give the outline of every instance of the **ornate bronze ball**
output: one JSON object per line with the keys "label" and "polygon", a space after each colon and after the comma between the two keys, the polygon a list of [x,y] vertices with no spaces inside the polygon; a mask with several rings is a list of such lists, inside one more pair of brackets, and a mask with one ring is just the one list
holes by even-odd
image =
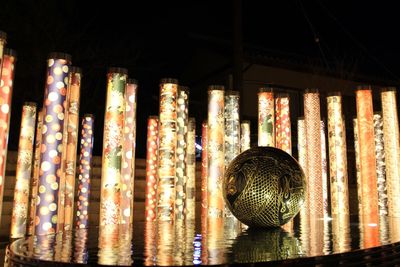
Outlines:
{"label": "ornate bronze ball", "polygon": [[243,223],[251,227],[278,227],[286,223],[298,213],[304,201],[306,188],[304,172],[297,161],[291,156],[285,152],[279,149],[271,147],[254,147],[237,156],[229,165],[225,173],[223,188],[224,197],[228,207],[234,216]]}

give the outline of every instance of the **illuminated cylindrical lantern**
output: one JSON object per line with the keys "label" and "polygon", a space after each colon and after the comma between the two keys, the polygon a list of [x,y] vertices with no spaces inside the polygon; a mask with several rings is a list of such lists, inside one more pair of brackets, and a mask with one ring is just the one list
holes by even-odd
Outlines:
{"label": "illuminated cylindrical lantern", "polygon": [[1,103],[0,104],[0,221],[1,219],[1,215],[3,196],[5,175],[6,167],[7,155],[7,151],[9,131],[9,125],[11,110],[11,104],[13,87],[14,73],[14,68],[16,61],[16,55],[15,51],[4,48],[5,52],[3,57],[3,47],[5,43],[5,39],[6,35],[2,32],[0,32],[0,71],[1,75],[0,94]]}
{"label": "illuminated cylindrical lantern", "polygon": [[[297,135],[298,145],[298,161],[303,170],[305,174],[306,184],[306,192],[308,192],[309,183],[308,181],[307,168],[307,146],[306,133],[304,117],[299,117],[297,121],[297,131],[298,137]],[[304,200],[304,203],[300,210],[301,229],[305,231],[309,231],[309,210],[308,197],[308,193],[307,194]]]}
{"label": "illuminated cylindrical lantern", "polygon": [[325,122],[321,121],[321,150],[321,159],[322,159],[321,163],[322,181],[323,197],[324,217],[325,218],[329,216],[328,205],[329,205],[328,200],[328,183],[327,162],[327,158],[326,153],[327,155],[326,147],[325,126]]}
{"label": "illuminated cylindrical lantern", "polygon": [[274,123],[275,119],[274,110],[274,96],[272,88],[260,88],[258,95],[258,146],[275,146],[275,134]]}
{"label": "illuminated cylindrical lantern", "polygon": [[377,186],[376,163],[376,157],[375,153],[370,153],[375,151],[373,116],[373,109],[372,92],[370,86],[358,86],[356,93],[357,116],[358,126],[358,134],[360,153],[360,167],[362,191],[362,205],[364,218],[369,215],[370,221],[378,223],[378,197]]}
{"label": "illuminated cylindrical lantern", "polygon": [[[240,138],[239,101],[239,91],[227,91],[225,94],[224,112],[225,122],[225,136],[224,140],[225,146],[225,168],[227,168],[232,160],[238,155],[240,154]],[[234,217],[226,205],[225,206],[225,217]]]}
{"label": "illuminated cylindrical lantern", "polygon": [[386,172],[385,159],[384,142],[383,121],[382,117],[382,113],[376,111],[373,116],[374,130],[375,143],[376,165],[377,182],[378,198],[379,215],[388,215],[388,200],[386,186]]}
{"label": "illuminated cylindrical lantern", "polygon": [[32,164],[33,146],[35,132],[36,110],[36,103],[32,103],[28,102],[23,104],[20,132],[18,151],[17,167],[16,172],[16,181],[14,193],[14,198],[11,223],[11,231],[10,238],[20,238],[24,236],[26,232],[29,203],[29,193]]}
{"label": "illuminated cylindrical lantern", "polygon": [[81,76],[82,76],[80,68],[71,66],[69,80],[70,82],[68,90],[67,101],[67,113],[64,131],[64,139],[66,139],[65,147],[62,148],[65,153],[65,159],[63,172],[65,176],[64,211],[64,229],[68,230],[72,228],[74,215],[73,213],[74,209],[75,182],[77,149],[79,122],[80,87],[81,83]]}
{"label": "illuminated cylindrical lantern", "polygon": [[4,48],[6,44],[7,38],[7,34],[5,32],[1,31],[0,32],[0,78],[2,73],[2,67],[1,69],[3,63],[4,53]]}
{"label": "illuminated cylindrical lantern", "polygon": [[222,183],[224,175],[224,160],[225,156],[224,145],[225,130],[224,125],[224,86],[213,85],[208,87],[208,181],[207,185],[208,195],[208,217],[213,218],[219,218],[223,216],[224,208],[224,201],[222,191]]}
{"label": "illuminated cylindrical lantern", "polygon": [[361,219],[363,218],[362,213],[363,209],[362,208],[362,196],[363,198],[362,191],[361,173],[360,166],[360,150],[359,145],[358,130],[359,132],[357,118],[353,118],[353,124],[354,138],[355,158],[356,175],[357,185],[357,192],[358,206],[358,210],[359,218]]}
{"label": "illuminated cylindrical lantern", "polygon": [[276,147],[286,152],[291,155],[292,154],[291,133],[290,107],[289,102],[290,101],[289,94],[278,94],[275,100],[275,110],[276,120],[275,127],[276,131],[275,136]]}
{"label": "illuminated cylindrical lantern", "polygon": [[175,245],[174,228],[174,224],[168,221],[161,221],[157,223],[156,236],[156,265],[163,266],[170,266],[177,265],[174,262],[174,249]]}
{"label": "illuminated cylindrical lantern", "polygon": [[112,265],[116,266],[118,264],[119,256],[118,254],[119,250],[119,224],[106,224],[102,226],[99,226],[98,247],[97,257],[98,259],[97,263],[100,265]]}
{"label": "illuminated cylindrical lantern", "polygon": [[175,190],[174,183],[176,171],[176,158],[177,122],[176,124],[177,116],[177,93],[178,81],[175,79],[167,79],[161,79],[160,90],[160,99],[159,122],[159,158],[158,171],[157,202],[157,217],[159,221],[173,221],[174,217],[174,208]]}
{"label": "illuminated cylindrical lantern", "polygon": [[[127,76],[127,70],[120,68],[110,68],[107,75],[107,89],[103,141],[102,170],[100,200],[100,226],[120,224],[120,202],[122,155],[125,102],[124,96]],[[106,231],[116,228],[110,227]]]}
{"label": "illuminated cylindrical lantern", "polygon": [[43,114],[43,110],[39,110],[37,117],[37,121],[35,139],[35,143],[33,163],[33,167],[31,183],[30,196],[30,202],[29,200],[30,205],[27,232],[28,235],[33,235],[35,228],[36,205],[38,190],[38,183],[40,167],[40,156],[41,142],[42,134]]}
{"label": "illuminated cylindrical lantern", "polygon": [[246,120],[243,120],[241,124],[240,137],[241,139],[240,144],[241,142],[240,152],[244,152],[245,150],[250,149],[251,145],[251,139],[250,135],[251,131],[250,125],[250,121]]}
{"label": "illuminated cylindrical lantern", "polygon": [[196,123],[194,118],[189,118],[188,124],[187,147],[187,179],[185,187],[186,187],[186,218],[187,222],[192,221],[192,222],[188,224],[193,224],[195,219],[195,214],[196,194],[195,185],[196,181],[195,177],[196,171],[196,139],[195,137]]}
{"label": "illuminated cylindrical lantern", "polygon": [[[208,184],[208,123],[207,121],[203,121],[202,125],[202,129],[201,142],[202,147],[201,162],[202,162],[201,175],[201,216],[202,220],[206,219],[207,215],[208,203],[207,198],[208,200],[208,192],[207,188]],[[202,223],[202,227],[207,225]]]}
{"label": "illuminated cylindrical lantern", "polygon": [[176,162],[175,189],[175,218],[180,220],[184,219],[185,213],[185,205],[186,201],[185,199],[187,195],[186,188],[186,184],[188,177],[188,171],[187,166],[188,156],[187,152],[188,146],[187,142],[188,132],[188,116],[189,88],[182,86],[178,86],[177,107],[177,119],[176,123],[177,129],[176,158]]}
{"label": "illuminated cylindrical lantern", "polygon": [[133,224],[133,209],[134,199],[133,195],[134,189],[135,153],[136,143],[136,116],[137,94],[137,81],[133,79],[128,79],[125,92],[125,109],[123,141],[122,154],[121,186],[120,203],[121,219],[120,224]]}
{"label": "illuminated cylindrical lantern", "polygon": [[203,264],[206,264],[208,256],[206,247],[207,241],[207,232],[208,198],[208,188],[207,190],[208,184],[208,122],[204,120],[202,124],[201,143],[202,148],[201,161],[201,219],[201,225],[202,247],[203,245],[201,258]]}
{"label": "illuminated cylindrical lantern", "polygon": [[327,97],[328,131],[329,162],[330,174],[330,185],[331,207],[331,212],[333,216],[335,215],[341,218],[340,215],[349,215],[349,203],[347,161],[347,157],[345,121],[344,121],[342,109],[342,98],[340,92],[336,92],[331,94]]}
{"label": "illuminated cylindrical lantern", "polygon": [[227,168],[229,164],[240,152],[240,126],[239,115],[240,117],[239,110],[239,92],[235,91],[227,91],[225,95],[225,104],[224,108],[225,124],[225,168]]}
{"label": "illuminated cylindrical lantern", "polygon": [[320,99],[318,90],[306,90],[304,97],[304,103],[305,127],[307,150],[307,171],[306,175],[308,179],[308,194],[309,214],[311,218],[322,218],[324,214],[323,192],[322,173],[322,154],[321,147],[320,104]]}
{"label": "illuminated cylindrical lantern", "polygon": [[337,214],[332,214],[332,236],[333,252],[336,253],[341,253],[346,252],[351,250],[351,246],[350,225],[350,218],[348,214],[344,213],[335,213]]}
{"label": "illuminated cylindrical lantern", "polygon": [[65,109],[64,103],[66,99],[70,61],[70,55],[55,53],[50,55],[48,62],[46,86],[44,99],[43,120],[39,178],[38,189],[38,197],[36,210],[35,229],[35,235],[41,235],[55,233],[57,224],[58,204],[61,169],[61,159]]}
{"label": "illuminated cylindrical lantern", "polygon": [[388,210],[389,216],[400,217],[400,144],[398,116],[398,109],[396,99],[396,88],[384,88],[381,93],[382,112],[383,120],[384,142],[386,169],[386,177],[388,200]]}
{"label": "illuminated cylindrical lantern", "polygon": [[80,149],[79,166],[78,199],[77,203],[76,220],[76,228],[78,229],[87,228],[89,220],[88,216],[88,212],[90,195],[90,190],[92,171],[92,160],[93,140],[93,136],[94,116],[90,114],[85,114],[82,119],[81,142]]}
{"label": "illuminated cylindrical lantern", "polygon": [[151,116],[148,118],[147,131],[147,141],[146,164],[146,176],[145,199],[145,217],[146,221],[154,221],[156,218],[156,206],[157,180],[158,158],[158,116]]}

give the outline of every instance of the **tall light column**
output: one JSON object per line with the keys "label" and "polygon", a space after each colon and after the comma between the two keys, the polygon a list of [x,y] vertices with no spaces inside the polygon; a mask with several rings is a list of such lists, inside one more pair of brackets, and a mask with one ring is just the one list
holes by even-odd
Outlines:
{"label": "tall light column", "polygon": [[[349,215],[349,202],[348,184],[347,161],[346,135],[345,124],[342,109],[342,98],[340,92],[336,92],[331,94],[327,97],[328,131],[329,162],[330,176],[330,184],[331,210],[332,216]],[[348,222],[344,218],[343,221]]]}
{"label": "tall light column", "polygon": [[90,202],[90,187],[91,183],[92,171],[92,162],[93,140],[94,120],[94,116],[90,114],[85,114],[82,119],[81,142],[80,150],[79,167],[79,173],[78,196],[76,216],[76,228],[78,229],[87,228],[89,223],[89,215],[88,211]]}
{"label": "tall light column", "polygon": [[[225,123],[225,129],[224,146],[225,154],[225,168],[229,168],[228,167],[230,163],[236,156],[240,154],[240,123],[239,116],[240,118],[239,109],[239,91],[227,91],[225,95],[224,111]],[[225,216],[235,218],[226,205],[225,206]]]}
{"label": "tall light column", "polygon": [[11,231],[10,238],[22,238],[26,233],[29,204],[29,193],[32,164],[33,146],[35,132],[36,110],[36,103],[27,102],[23,104],[18,150],[18,154],[16,174],[16,181],[14,193],[14,198],[11,223]]}
{"label": "tall light column", "polygon": [[276,129],[275,133],[276,147],[286,152],[291,155],[292,154],[291,133],[290,107],[290,101],[289,94],[278,94],[275,100]]}
{"label": "tall light column", "polygon": [[251,147],[251,137],[250,133],[251,133],[250,121],[246,120],[243,120],[240,127],[241,127],[240,134],[241,141],[240,142],[240,152],[244,152],[245,151]]}
{"label": "tall light column", "polygon": [[386,168],[385,159],[384,142],[383,121],[381,112],[375,112],[373,116],[375,144],[376,164],[377,183],[378,197],[378,201],[379,215],[382,216],[388,215],[388,200],[386,182]]}
{"label": "tall light column", "polygon": [[195,136],[196,126],[196,122],[194,118],[189,118],[188,124],[187,145],[187,178],[185,188],[186,186],[186,197],[185,201],[186,213],[186,221],[188,222],[186,225],[187,228],[194,224],[195,218],[196,191],[195,185],[196,183],[195,175],[196,173],[196,159],[195,155],[196,151],[196,141]]}
{"label": "tall light column", "polygon": [[120,200],[121,206],[120,213],[121,219],[120,223],[122,224],[129,225],[133,223],[133,210],[134,198],[133,194],[134,190],[135,153],[136,143],[136,116],[137,82],[135,79],[128,79],[127,82],[125,92],[125,104],[123,142],[121,181],[121,191]]}
{"label": "tall light column", "polygon": [[360,171],[361,175],[363,215],[370,217],[371,222],[379,223],[378,216],[378,197],[377,186],[376,163],[376,157],[375,153],[370,153],[375,151],[373,116],[373,110],[372,91],[370,86],[358,86],[356,92],[357,117],[358,125],[360,156]]}
{"label": "tall light column", "polygon": [[157,180],[158,158],[158,116],[151,116],[148,118],[147,131],[147,141],[146,164],[146,177],[145,200],[145,221],[156,221],[156,213],[157,191]]}
{"label": "tall light column", "polygon": [[275,133],[274,124],[275,119],[274,108],[274,96],[272,88],[260,88],[258,95],[258,146],[275,146]]}
{"label": "tall light column", "polygon": [[386,88],[381,91],[382,114],[383,118],[384,142],[386,169],[387,188],[388,200],[388,210],[389,216],[396,217],[400,217],[400,139],[399,135],[398,110],[396,99],[396,88]]}
{"label": "tall light column", "polygon": [[0,31],[0,71],[1,75],[0,94],[0,98],[4,100],[0,104],[0,220],[1,220],[3,196],[5,177],[6,166],[7,158],[7,152],[9,132],[9,124],[11,112],[11,107],[13,86],[14,74],[14,69],[16,61],[16,55],[15,51],[6,49],[3,57],[3,47],[5,43],[6,34]]}
{"label": "tall light column", "polygon": [[189,92],[189,88],[182,86],[178,86],[177,107],[177,132],[176,155],[176,162],[175,189],[175,218],[179,220],[183,220],[185,216],[186,208],[185,206],[187,194],[186,189],[186,184],[188,177],[187,161],[188,159],[188,145],[187,141],[188,133],[188,110]]}
{"label": "tall light column", "polygon": [[307,171],[306,175],[308,178],[308,198],[310,218],[318,219],[323,218],[323,213],[324,209],[323,198],[322,171],[321,165],[322,161],[321,141],[320,110],[320,99],[318,90],[306,90],[304,97],[304,105],[305,125],[307,149]]}
{"label": "tall light column", "polygon": [[207,185],[208,193],[208,217],[213,218],[221,218],[224,214],[224,201],[222,191],[222,184],[225,166],[224,165],[225,153],[224,140],[225,136],[224,119],[224,86],[213,85],[208,88],[208,187]]}
{"label": "tall light column", "polygon": [[69,80],[70,56],[66,54],[54,53],[49,56],[47,68],[47,75],[44,99],[41,153],[40,162],[40,170],[38,188],[38,194],[36,210],[35,231],[35,235],[44,235],[54,233],[56,230],[58,220],[57,216],[58,212],[59,186],[60,186],[61,168],[62,145],[63,139],[65,108],[64,104],[66,97]]}
{"label": "tall light column", "polygon": [[65,138],[67,139],[65,148],[63,148],[66,153],[65,164],[65,187],[64,210],[64,229],[69,230],[73,228],[74,210],[75,183],[76,169],[76,161],[78,141],[79,117],[80,93],[80,89],[82,73],[80,68],[76,67],[71,67],[69,79],[70,81],[67,98],[68,100],[68,114],[66,117],[67,121],[65,123],[66,129],[66,134]]}
{"label": "tall light column", "polygon": [[35,143],[33,163],[33,167],[31,183],[30,195],[29,206],[30,204],[27,232],[28,235],[34,235],[35,229],[36,204],[38,192],[38,183],[40,167],[40,153],[42,133],[43,117],[43,111],[39,110],[37,117],[36,131],[35,136]]}
{"label": "tall light column", "polygon": [[157,207],[157,217],[159,221],[174,221],[174,207],[175,191],[174,182],[176,171],[176,156],[177,124],[177,93],[178,81],[175,79],[162,79],[160,85],[160,99],[159,122],[159,162],[158,166]]}
{"label": "tall light column", "polygon": [[[114,226],[112,230],[118,230],[116,226],[120,221],[120,207],[121,177],[122,157],[123,135],[125,104],[124,98],[127,76],[127,70],[122,68],[110,68],[107,75],[107,88],[103,140],[102,171],[101,181],[100,204],[100,227],[109,225]],[[104,230],[105,233],[109,230]]]}

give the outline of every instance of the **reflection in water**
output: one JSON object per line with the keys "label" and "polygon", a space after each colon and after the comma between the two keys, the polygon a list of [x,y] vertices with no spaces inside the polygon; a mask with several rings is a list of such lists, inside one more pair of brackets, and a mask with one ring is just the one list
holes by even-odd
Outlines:
{"label": "reflection in water", "polygon": [[[358,249],[362,249],[377,245],[383,245],[395,242],[400,242],[400,218],[381,217],[379,224],[371,222],[364,225],[359,225],[354,221],[354,217],[342,216],[336,216],[329,220],[314,220],[314,227],[307,225],[301,222],[300,227],[295,226],[293,235],[280,228],[267,230],[250,228],[242,232],[236,232],[232,235],[232,225],[227,218],[208,218],[208,231],[205,236],[198,234],[201,226],[197,229],[194,222],[187,221],[183,224],[166,222],[159,223],[153,222],[139,223],[135,226],[136,236],[131,229],[124,231],[119,226],[113,226],[97,228],[68,231],[46,236],[33,236],[18,240],[11,244],[12,254],[24,259],[30,259],[87,264],[120,265],[144,264],[145,266],[164,265],[189,265],[224,264],[269,261],[346,252]],[[369,221],[364,216],[363,221]],[[365,242],[359,244],[360,239]]]}
{"label": "reflection in water", "polygon": [[281,228],[269,229],[253,229],[249,228],[237,238],[232,246],[231,256],[233,261],[237,263],[256,262],[260,262],[281,260],[306,256],[302,250],[299,239],[295,237]]}

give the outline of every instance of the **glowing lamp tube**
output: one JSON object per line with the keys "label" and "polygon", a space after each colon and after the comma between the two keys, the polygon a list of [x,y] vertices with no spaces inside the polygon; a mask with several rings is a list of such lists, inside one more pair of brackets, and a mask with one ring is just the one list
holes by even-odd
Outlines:
{"label": "glowing lamp tube", "polygon": [[[349,204],[348,181],[346,147],[346,136],[345,123],[342,110],[342,99],[341,95],[339,92],[333,93],[327,97],[328,131],[329,162],[330,176],[330,184],[331,210],[332,216],[336,216],[339,218],[344,218],[342,215],[349,215]],[[343,221],[347,221],[345,218]]]}
{"label": "glowing lamp tube", "polygon": [[40,168],[38,188],[38,196],[36,209],[35,230],[35,235],[42,235],[54,233],[57,229],[57,222],[59,191],[61,171],[62,141],[63,143],[64,121],[65,111],[64,104],[67,92],[70,62],[70,56],[66,54],[51,54],[48,61],[46,85],[44,98],[43,121],[40,163]]}
{"label": "glowing lamp tube", "polygon": [[65,176],[64,201],[64,220],[63,224],[65,230],[69,230],[72,229],[74,216],[73,211],[74,213],[75,180],[76,172],[76,161],[78,141],[79,117],[80,92],[81,78],[82,74],[80,68],[75,67],[71,67],[69,79],[70,83],[68,88],[67,103],[68,107],[64,130],[66,142],[64,142],[65,147],[63,147],[65,154],[65,158],[63,174]]}
{"label": "glowing lamp tube", "polygon": [[31,183],[30,196],[29,204],[30,203],[28,223],[27,232],[28,235],[34,235],[35,226],[36,206],[37,197],[38,191],[38,183],[40,167],[40,152],[41,144],[42,130],[43,118],[42,114],[44,113],[40,110],[37,116],[37,121],[35,137],[35,145],[34,150],[33,167]]}
{"label": "glowing lamp tube", "polygon": [[320,98],[317,90],[307,90],[304,95],[304,109],[307,150],[307,165],[308,189],[308,200],[310,216],[312,218],[323,218],[324,205],[323,200],[322,167],[321,135],[320,116]]}
{"label": "glowing lamp tube", "polygon": [[175,218],[178,220],[183,220],[185,216],[186,208],[185,209],[186,197],[187,194],[186,189],[186,184],[188,177],[187,160],[188,162],[188,151],[187,153],[188,145],[187,141],[188,133],[188,106],[189,88],[182,86],[178,86],[177,107],[177,132],[176,155],[176,164],[175,187]]}
{"label": "glowing lamp tube", "polygon": [[288,94],[279,94],[275,100],[275,110],[276,120],[275,125],[276,125],[275,129],[276,129],[275,135],[276,147],[286,152],[291,155],[292,154],[291,133],[290,109],[289,103],[290,99]]}
{"label": "glowing lamp tube", "polygon": [[151,116],[148,118],[147,131],[147,141],[146,164],[146,176],[145,199],[145,221],[155,221],[156,217],[156,206],[157,180],[158,158],[158,116]]}
{"label": "glowing lamp tube", "polygon": [[14,193],[14,198],[11,223],[11,231],[10,238],[20,238],[24,236],[26,232],[29,203],[29,193],[30,183],[32,164],[33,146],[35,130],[36,112],[36,103],[24,103],[22,110],[22,114],[20,132],[18,151],[17,167],[16,172],[16,181]]}
{"label": "glowing lamp tube", "polygon": [[194,224],[195,216],[196,195],[195,184],[196,178],[195,180],[196,168],[196,159],[195,155],[196,151],[196,139],[195,137],[196,123],[194,118],[189,118],[188,124],[187,147],[187,170],[186,193],[186,221],[191,221],[191,223],[185,224],[188,230],[189,226]]}
{"label": "glowing lamp tube", "polygon": [[88,210],[90,201],[90,190],[92,171],[92,158],[93,142],[94,116],[90,114],[85,114],[82,120],[81,141],[79,163],[79,169],[78,196],[76,216],[76,229],[88,228],[89,218]]}
{"label": "glowing lamp tube", "polygon": [[225,131],[224,124],[224,87],[222,86],[214,85],[209,87],[208,92],[208,183],[207,187],[208,193],[208,218],[221,218],[224,214],[224,201],[222,191],[222,179],[223,181],[225,167],[224,162],[225,155],[224,146]]}
{"label": "glowing lamp tube", "polygon": [[377,182],[378,198],[379,215],[383,216],[388,214],[388,201],[386,185],[386,167],[385,160],[384,141],[383,122],[382,117],[382,113],[376,111],[373,116],[374,130],[375,143],[376,165]]}
{"label": "glowing lamp tube", "polygon": [[158,166],[157,207],[157,219],[160,221],[174,221],[174,208],[175,190],[174,183],[176,171],[176,158],[177,122],[177,93],[178,81],[174,79],[162,79],[160,86],[160,99],[159,122],[159,162]]}
{"label": "glowing lamp tube", "polygon": [[355,158],[356,175],[357,185],[357,190],[358,208],[358,212],[360,220],[360,223],[363,217],[362,200],[362,187],[361,176],[360,163],[360,159],[359,136],[358,131],[359,133],[357,118],[353,118],[353,124],[354,138]]}
{"label": "glowing lamp tube", "polygon": [[372,96],[372,92],[370,86],[364,87],[357,87],[356,96],[358,130],[358,134],[360,153],[360,169],[361,175],[362,197],[362,206],[364,218],[369,215],[371,222],[378,222],[378,197],[377,186],[376,163],[376,157],[375,153],[371,153],[371,148],[373,152],[375,146],[374,139],[373,111]]}
{"label": "glowing lamp tube", "polygon": [[272,88],[260,88],[258,95],[258,146],[275,146],[275,142],[274,123],[275,119],[274,110],[274,96]]}
{"label": "glowing lamp tube", "polygon": [[243,120],[241,124],[240,137],[241,139],[240,144],[241,144],[240,148],[240,152],[244,152],[245,151],[251,147],[251,132],[250,121],[246,120]]}
{"label": "glowing lamp tube", "polygon": [[389,216],[396,217],[400,217],[400,144],[398,116],[398,109],[396,99],[396,88],[384,88],[381,93],[382,112],[383,120],[384,142],[386,169],[386,177],[388,200],[388,210]]}
{"label": "glowing lamp tube", "polygon": [[[120,221],[120,200],[121,178],[122,157],[123,135],[125,104],[124,98],[127,76],[127,70],[119,68],[110,68],[107,77],[107,90],[105,114],[103,141],[102,170],[100,200],[100,220],[99,225],[104,226],[117,225]],[[105,227],[104,232],[113,236],[109,231],[118,230],[117,227]]]}
{"label": "glowing lamp tube", "polygon": [[328,183],[327,162],[327,158],[326,153],[327,155],[326,147],[325,126],[325,122],[321,121],[321,150],[321,157],[322,161],[321,162],[322,180],[323,200],[324,214],[324,218],[325,218],[329,217],[328,206],[329,205],[328,200]]}
{"label": "glowing lamp tube", "polygon": [[[225,123],[225,138],[224,142],[225,150],[225,168],[229,168],[228,167],[230,163],[236,156],[240,154],[240,131],[239,108],[239,92],[235,91],[227,91],[225,95],[224,111]],[[225,205],[225,216],[228,217],[235,218],[228,208]]]}
{"label": "glowing lamp tube", "polygon": [[14,68],[16,61],[16,53],[12,50],[5,49],[4,48],[5,52],[3,57],[3,47],[5,43],[6,34],[0,31],[0,71],[1,75],[0,94],[0,98],[2,101],[0,104],[0,221],[1,219],[2,206],[4,187],[6,166],[7,156],[7,152],[9,132],[9,125],[11,110],[12,94],[13,88],[14,72]]}
{"label": "glowing lamp tube", "polygon": [[137,81],[133,79],[128,79],[125,92],[125,104],[124,125],[122,155],[121,185],[120,204],[121,219],[120,224],[129,225],[133,223],[133,211],[134,199],[133,195],[134,189],[135,154],[136,140],[136,115]]}

